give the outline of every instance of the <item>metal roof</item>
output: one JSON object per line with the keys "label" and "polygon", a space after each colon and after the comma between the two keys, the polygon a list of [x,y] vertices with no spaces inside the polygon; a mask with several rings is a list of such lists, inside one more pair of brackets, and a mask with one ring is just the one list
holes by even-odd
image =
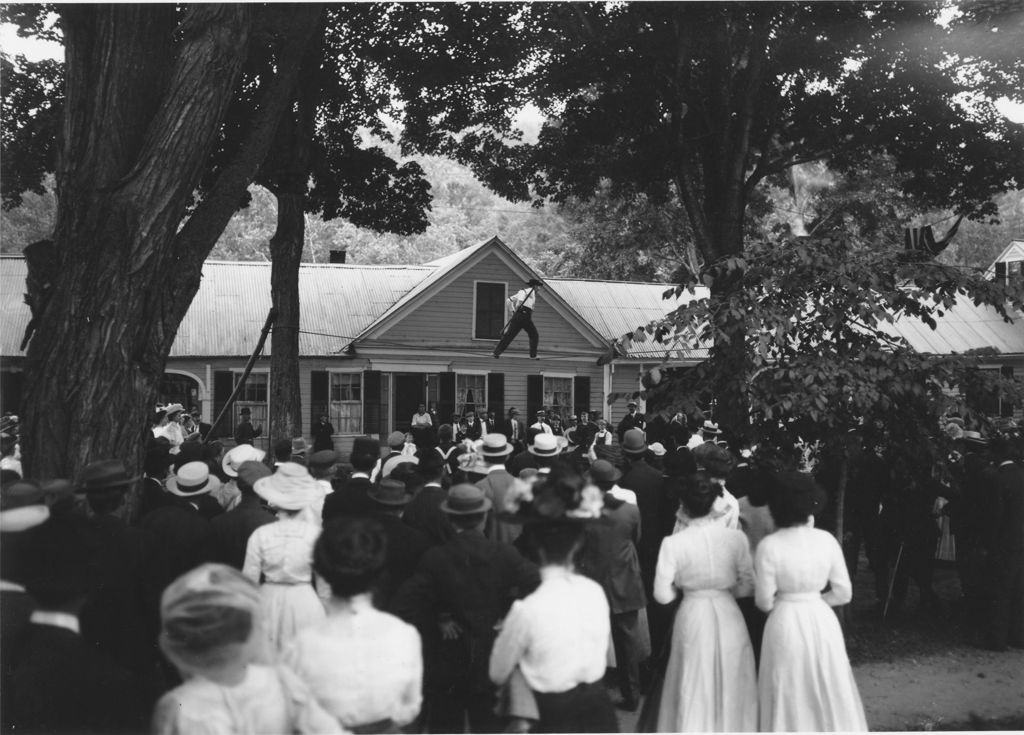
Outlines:
{"label": "metal roof", "polygon": [[904,338],[915,351],[924,354],[962,354],[970,350],[993,348],[999,353],[1005,355],[1024,355],[1024,315],[1010,311],[1015,320],[1011,323],[1006,323],[992,307],[985,305],[975,305],[971,299],[961,296],[953,306],[941,316],[935,315],[936,326],[934,330],[916,318],[904,317],[892,324],[882,324],[882,328],[890,334]]}
{"label": "metal roof", "polygon": [[[679,296],[664,300],[663,294],[669,288],[667,284],[551,278],[544,282],[608,340],[615,339],[669,313],[679,307],[692,301],[709,297],[709,290],[699,286],[693,295],[685,291]],[[679,359],[688,358],[703,359],[707,357],[707,345],[688,344],[681,340],[664,345],[652,342],[631,342],[627,355],[632,358],[662,359],[669,350]]]}
{"label": "metal roof", "polygon": [[[299,282],[301,310],[300,354],[307,356],[325,356],[337,354],[358,334],[435,269],[423,266],[377,266],[342,264],[301,264]],[[252,354],[271,305],[270,278],[272,264],[264,262],[227,262],[209,261],[204,264],[202,282],[195,298],[178,331],[170,357],[242,356]],[[26,265],[20,258],[0,258],[0,355],[11,356],[21,354],[18,347],[29,317],[29,311],[23,300]],[[270,354],[270,341],[265,346],[265,354]]]}

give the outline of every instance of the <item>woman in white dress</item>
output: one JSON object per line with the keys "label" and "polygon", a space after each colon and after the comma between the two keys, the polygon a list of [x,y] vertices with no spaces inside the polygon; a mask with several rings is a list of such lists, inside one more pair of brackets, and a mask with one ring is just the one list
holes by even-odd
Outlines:
{"label": "woman in white dress", "polygon": [[152,731],[157,735],[208,735],[230,733],[343,733],[339,723],[324,710],[299,678],[287,668],[263,664],[267,657],[260,630],[260,596],[256,587],[236,570],[225,565],[207,564],[192,570],[173,582],[162,595],[160,647],[187,681],[161,697],[155,710]]}
{"label": "woman in white dress", "polygon": [[833,535],[813,527],[813,513],[824,504],[825,493],[808,474],[795,472],[779,473],[769,506],[778,530],[762,539],[755,553],[755,602],[760,609],[770,613],[764,630],[759,673],[759,719],[761,731],[867,731],[866,718],[847,654],[840,624],[831,607],[850,602],[852,589],[842,550]]}
{"label": "woman in white dress", "polygon": [[266,633],[273,650],[281,652],[299,630],[322,621],[325,616],[324,606],[313,586],[313,547],[320,534],[320,515],[325,493],[319,482],[309,474],[306,468],[296,463],[282,463],[274,474],[256,481],[254,491],[268,503],[279,518],[276,522],[259,527],[249,537],[242,573],[261,586]]}
{"label": "woman in white dress", "polygon": [[747,539],[741,531],[726,527],[710,514],[718,492],[707,473],[699,472],[686,479],[681,502],[691,522],[685,529],[662,540],[652,591],[658,603],[670,604],[681,591],[683,598],[676,615],[657,723],[658,732],[757,731],[757,687],[753,652],[744,619],[734,598],[752,594],[753,572]]}

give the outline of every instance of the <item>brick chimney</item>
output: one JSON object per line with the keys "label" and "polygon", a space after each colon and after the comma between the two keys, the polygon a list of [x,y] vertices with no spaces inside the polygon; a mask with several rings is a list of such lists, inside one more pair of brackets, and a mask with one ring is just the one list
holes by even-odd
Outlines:
{"label": "brick chimney", "polygon": [[345,264],[347,252],[344,248],[339,250],[329,250],[329,263],[334,264]]}

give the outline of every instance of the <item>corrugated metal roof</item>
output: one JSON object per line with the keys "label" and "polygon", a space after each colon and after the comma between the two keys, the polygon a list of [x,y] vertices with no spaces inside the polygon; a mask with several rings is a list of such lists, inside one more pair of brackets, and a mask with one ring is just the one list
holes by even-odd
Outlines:
{"label": "corrugated metal roof", "polygon": [[[710,294],[705,287],[697,287],[695,294],[684,293],[678,297],[663,299],[663,293],[669,288],[666,284],[574,279],[546,279],[546,283],[608,340],[615,339],[669,313],[680,306],[697,299],[705,298]],[[704,359],[707,355],[707,347],[679,341],[675,344],[663,345],[651,342],[630,344],[629,357],[645,357],[655,360],[662,358],[669,349],[678,357]]]}
{"label": "corrugated metal roof", "polygon": [[[302,264],[299,280],[301,310],[300,355],[321,356],[336,354],[380,315],[435,269],[423,266],[378,266],[339,264]],[[252,353],[271,305],[270,280],[271,264],[258,262],[226,262],[208,261],[204,266],[201,286],[179,330],[171,352],[172,357],[246,356]],[[1,258],[0,266],[0,318],[4,327],[0,336],[0,355],[19,355],[18,347],[30,314],[22,299],[26,267],[21,258]],[[265,346],[265,354],[270,354],[270,341]]]}
{"label": "corrugated metal roof", "polygon": [[986,305],[976,305],[967,297],[960,297],[954,306],[941,316],[935,316],[936,326],[934,330],[916,318],[901,318],[894,325],[883,324],[883,328],[887,333],[904,338],[915,351],[926,354],[962,354],[970,350],[986,348],[993,348],[1001,354],[1024,354],[1024,315],[1016,313],[1013,323],[1006,323],[994,309]]}

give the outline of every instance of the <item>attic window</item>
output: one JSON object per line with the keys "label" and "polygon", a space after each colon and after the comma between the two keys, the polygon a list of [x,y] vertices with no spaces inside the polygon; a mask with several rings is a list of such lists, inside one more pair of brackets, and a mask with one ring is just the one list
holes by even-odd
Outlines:
{"label": "attic window", "polygon": [[1009,285],[1024,283],[1024,261],[1016,260],[1018,261],[1007,261],[995,263],[995,268],[996,280]]}
{"label": "attic window", "polygon": [[477,281],[475,285],[474,321],[473,334],[474,339],[499,340],[505,323],[505,304],[507,288],[506,283],[482,282]]}

